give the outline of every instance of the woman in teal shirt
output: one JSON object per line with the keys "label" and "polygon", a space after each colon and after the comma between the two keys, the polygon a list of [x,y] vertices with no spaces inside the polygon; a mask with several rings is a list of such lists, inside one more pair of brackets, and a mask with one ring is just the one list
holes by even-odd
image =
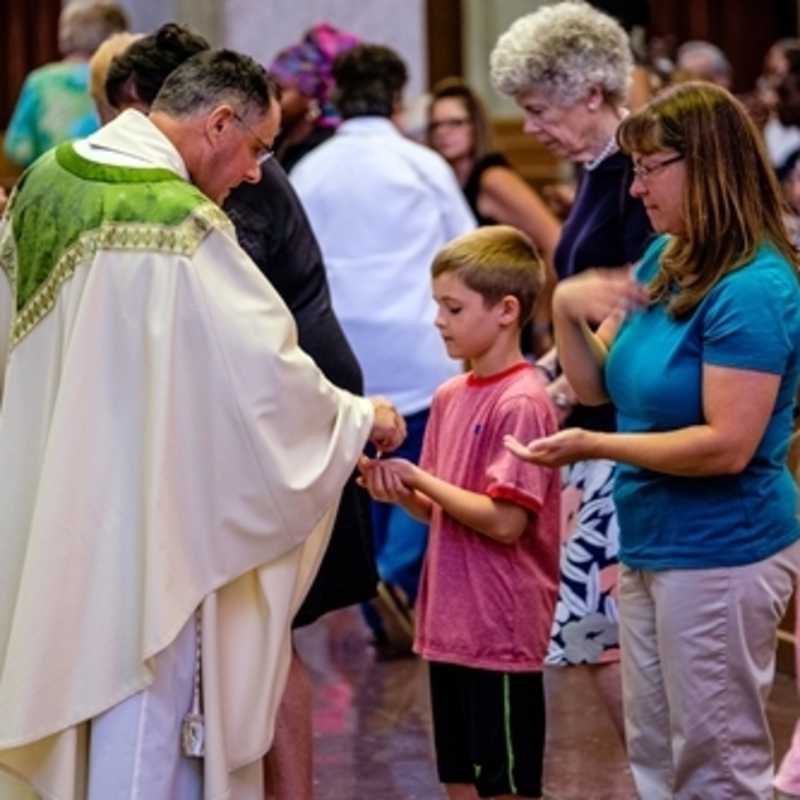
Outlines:
{"label": "woman in teal shirt", "polygon": [[[595,270],[562,282],[555,293],[553,313],[558,351],[566,376],[584,404],[615,403],[619,431],[607,433],[571,429],[524,446],[511,439],[506,444],[523,458],[554,466],[588,458],[608,458],[618,462],[615,493],[621,531],[620,615],[624,697],[629,757],[640,795],[648,800],[703,798],[772,798],[772,747],[764,706],[773,676],[777,626],[785,610],[800,563],[800,528],[796,514],[796,492],[785,462],[800,368],[800,291],[796,254],[783,227],[780,193],[757,132],[743,107],[724,90],[706,83],[686,83],[666,93],[621,123],[617,140],[635,164],[631,194],[642,199],[655,230],[661,233],[629,279]],[[604,320],[595,334],[589,324]]]}

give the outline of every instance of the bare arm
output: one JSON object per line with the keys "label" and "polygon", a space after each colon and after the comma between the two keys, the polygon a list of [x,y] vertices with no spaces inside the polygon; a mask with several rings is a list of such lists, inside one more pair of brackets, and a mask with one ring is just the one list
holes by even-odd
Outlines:
{"label": "bare arm", "polygon": [[400,497],[397,502],[400,505],[413,517],[421,522],[426,523],[430,522],[432,507],[432,500],[418,491],[414,490],[405,495]]}
{"label": "bare arm", "polygon": [[528,523],[528,511],[514,503],[494,499],[482,493],[469,491],[434,476],[411,463],[402,459],[388,459],[359,464],[365,483],[373,498],[386,502],[398,502],[412,514],[427,507],[428,517],[415,516],[424,519],[429,519],[431,504],[435,503],[456,520],[467,527],[499,542],[509,544],[515,542],[524,531]]}
{"label": "bare arm", "polygon": [[570,429],[523,446],[514,440],[507,440],[506,445],[519,456],[535,463],[553,466],[590,458],[605,458],[672,475],[689,477],[734,474],[741,472],[751,460],[763,436],[772,413],[780,384],[780,376],[776,374],[708,365],[704,363],[702,384],[704,423],[666,432],[644,433],[604,433]]}

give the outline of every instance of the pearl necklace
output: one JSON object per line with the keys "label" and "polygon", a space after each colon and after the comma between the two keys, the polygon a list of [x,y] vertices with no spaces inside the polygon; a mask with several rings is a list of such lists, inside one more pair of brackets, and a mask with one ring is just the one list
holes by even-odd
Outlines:
{"label": "pearl necklace", "polygon": [[616,139],[616,134],[611,136],[611,137],[597,156],[590,161],[584,164],[584,169],[587,171],[591,171],[595,169],[607,158],[618,150]]}

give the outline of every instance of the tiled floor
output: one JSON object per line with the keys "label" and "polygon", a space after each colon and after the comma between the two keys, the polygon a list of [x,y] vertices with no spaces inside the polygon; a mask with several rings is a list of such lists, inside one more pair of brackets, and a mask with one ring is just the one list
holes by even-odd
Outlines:
{"label": "tiled floor", "polygon": [[[332,614],[315,625],[297,632],[298,649],[313,673],[315,688],[315,800],[437,800],[444,797],[436,778],[429,739],[429,713],[425,665],[416,659],[379,662],[365,644],[366,632],[356,611],[349,610]],[[548,755],[545,778],[546,800],[636,800],[622,751],[603,705],[573,681],[569,670],[551,670],[547,676],[548,704]],[[778,755],[785,751],[800,707],[792,680],[779,674],[769,706]]]}

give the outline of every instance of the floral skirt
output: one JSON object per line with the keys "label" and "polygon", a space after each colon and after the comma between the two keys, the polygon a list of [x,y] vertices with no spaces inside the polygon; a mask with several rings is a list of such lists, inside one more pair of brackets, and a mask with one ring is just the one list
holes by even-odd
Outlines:
{"label": "floral skirt", "polygon": [[617,589],[618,575],[619,528],[612,496],[614,477],[614,463],[606,460],[577,462],[569,470],[562,492],[562,545],[560,563],[560,586],[546,665],[571,665],[585,663],[601,663],[619,660]]}

